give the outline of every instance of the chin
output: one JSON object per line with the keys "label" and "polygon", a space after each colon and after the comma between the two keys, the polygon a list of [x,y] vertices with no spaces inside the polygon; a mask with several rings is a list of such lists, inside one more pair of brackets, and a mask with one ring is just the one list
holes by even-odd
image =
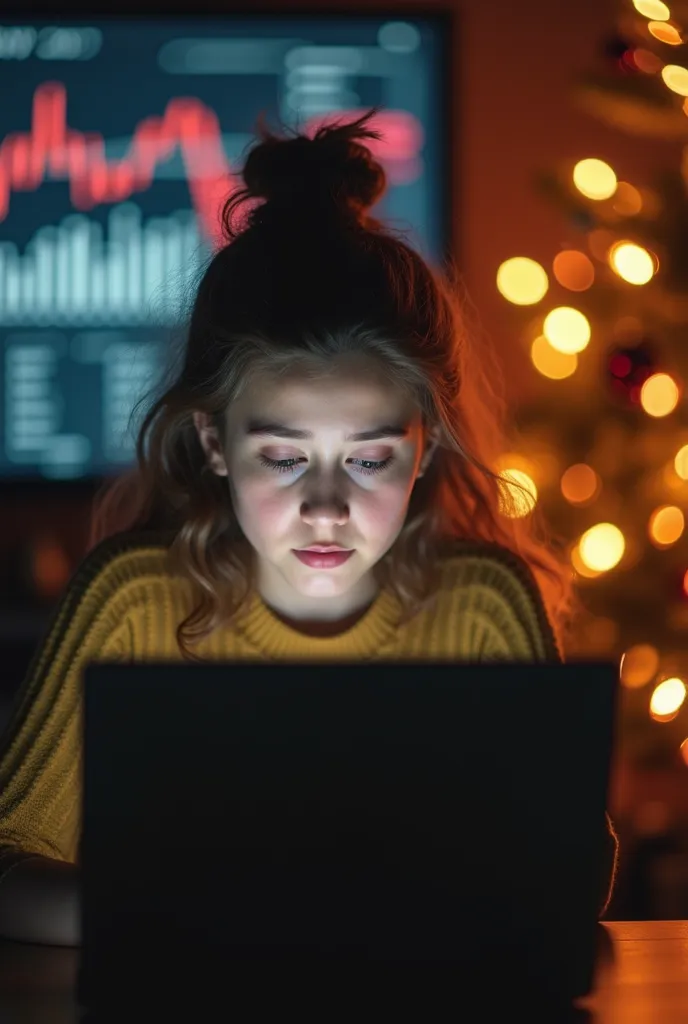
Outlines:
{"label": "chin", "polygon": [[312,596],[331,597],[340,595],[350,589],[352,585],[351,581],[338,580],[333,578],[331,570],[310,570],[309,575],[298,579],[293,584],[296,590],[305,596]]}

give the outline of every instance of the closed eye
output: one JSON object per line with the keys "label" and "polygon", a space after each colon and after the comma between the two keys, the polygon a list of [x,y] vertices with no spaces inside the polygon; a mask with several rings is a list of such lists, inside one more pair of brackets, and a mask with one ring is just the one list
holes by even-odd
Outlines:
{"label": "closed eye", "polygon": [[[262,454],[260,458],[261,465],[280,473],[287,472],[294,472],[297,466],[305,460],[298,458],[292,458],[280,460],[273,460]],[[390,456],[381,461],[354,459],[348,461],[360,467],[358,471],[365,475],[371,475],[382,472],[392,463],[394,457]]]}

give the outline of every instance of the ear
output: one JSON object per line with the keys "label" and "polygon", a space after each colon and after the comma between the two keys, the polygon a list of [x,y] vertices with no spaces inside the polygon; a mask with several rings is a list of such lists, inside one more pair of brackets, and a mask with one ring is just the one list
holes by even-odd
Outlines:
{"label": "ear", "polygon": [[228,471],[223,450],[218,434],[217,428],[213,425],[209,414],[197,411],[193,415],[193,420],[200,442],[205,454],[208,467],[218,476],[228,476]]}
{"label": "ear", "polygon": [[424,451],[419,465],[419,469],[416,476],[417,479],[423,476],[431,462],[440,441],[440,431],[438,427],[434,427],[429,430],[426,440]]}

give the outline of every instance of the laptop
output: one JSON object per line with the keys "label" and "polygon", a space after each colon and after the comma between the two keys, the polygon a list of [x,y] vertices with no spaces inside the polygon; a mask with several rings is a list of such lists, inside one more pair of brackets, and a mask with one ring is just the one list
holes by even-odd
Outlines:
{"label": "laptop", "polygon": [[615,663],[579,662],[564,664],[417,662],[93,664],[85,672],[83,828],[80,855],[82,874],[82,953],[79,986],[82,1002],[135,985],[167,985],[199,968],[232,992],[253,974],[316,980],[332,969],[351,979],[397,967],[399,979],[429,966],[455,977],[511,977],[576,997],[592,988],[605,847],[605,824],[618,672]]}

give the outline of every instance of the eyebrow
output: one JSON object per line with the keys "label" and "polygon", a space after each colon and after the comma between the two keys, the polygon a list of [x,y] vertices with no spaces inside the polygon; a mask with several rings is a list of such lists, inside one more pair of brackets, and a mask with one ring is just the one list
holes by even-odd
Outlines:
{"label": "eyebrow", "polygon": [[[245,428],[245,434],[252,436],[267,436],[291,439],[298,439],[305,440],[314,438],[312,432],[289,427],[279,423],[270,423],[254,421],[249,421]],[[344,440],[354,442],[374,440],[386,438],[402,438],[408,436],[408,428],[400,425],[382,425],[372,429],[347,435]]]}

